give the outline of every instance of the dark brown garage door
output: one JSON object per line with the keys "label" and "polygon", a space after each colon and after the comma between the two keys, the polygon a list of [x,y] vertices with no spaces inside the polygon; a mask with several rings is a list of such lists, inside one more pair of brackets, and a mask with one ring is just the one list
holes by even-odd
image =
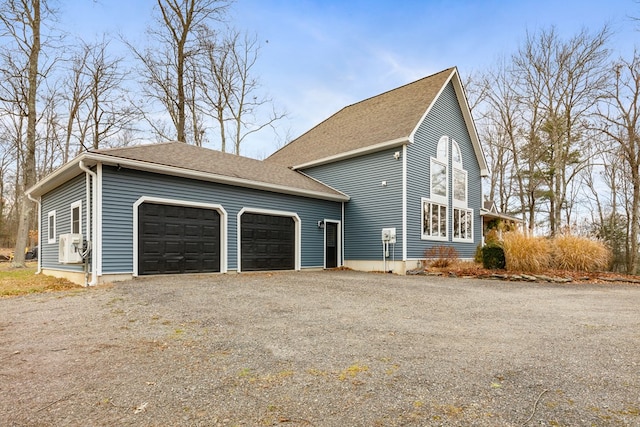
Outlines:
{"label": "dark brown garage door", "polygon": [[213,272],[220,272],[220,216],[217,211],[210,209],[149,203],[144,203],[139,206],[138,233],[138,275]]}
{"label": "dark brown garage door", "polygon": [[249,213],[243,213],[241,217],[241,271],[295,270],[295,224],[293,218],[289,217]]}

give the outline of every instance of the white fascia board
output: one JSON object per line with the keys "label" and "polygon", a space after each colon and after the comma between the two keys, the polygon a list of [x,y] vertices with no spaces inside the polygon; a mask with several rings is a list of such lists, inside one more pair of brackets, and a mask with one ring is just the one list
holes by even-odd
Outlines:
{"label": "white fascia board", "polygon": [[348,201],[349,197],[342,194],[333,195],[316,191],[294,188],[282,185],[261,182],[209,173],[153,163],[94,153],[84,153],[41,181],[29,190],[35,194],[42,194],[65,182],[73,176],[82,172],[78,166],[79,161],[83,161],[88,165],[102,164],[114,166],[120,165],[127,168],[187,178],[267,191],[333,201]]}
{"label": "white fascia board", "polygon": [[410,142],[408,137],[403,137],[392,140],[357,149],[316,160],[291,167],[294,170],[300,170],[348,159],[380,151],[405,145]]}

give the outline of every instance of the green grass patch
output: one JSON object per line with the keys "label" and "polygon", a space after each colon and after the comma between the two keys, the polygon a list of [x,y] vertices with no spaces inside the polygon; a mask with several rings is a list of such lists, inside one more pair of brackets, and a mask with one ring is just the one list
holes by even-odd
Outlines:
{"label": "green grass patch", "polygon": [[9,262],[0,264],[0,298],[10,297],[29,294],[58,291],[81,288],[80,286],[67,280],[48,276],[35,274],[37,267],[35,262],[27,263],[27,268],[13,268]]}

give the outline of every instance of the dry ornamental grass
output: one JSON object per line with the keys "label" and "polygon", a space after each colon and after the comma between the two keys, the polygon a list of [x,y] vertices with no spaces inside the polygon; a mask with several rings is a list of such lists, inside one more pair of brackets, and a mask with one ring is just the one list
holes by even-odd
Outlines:
{"label": "dry ornamental grass", "polygon": [[552,239],[526,236],[520,233],[505,233],[503,243],[507,270],[537,273],[547,269],[588,272],[606,270],[611,256],[609,249],[601,242],[582,237],[567,235],[556,236]]}

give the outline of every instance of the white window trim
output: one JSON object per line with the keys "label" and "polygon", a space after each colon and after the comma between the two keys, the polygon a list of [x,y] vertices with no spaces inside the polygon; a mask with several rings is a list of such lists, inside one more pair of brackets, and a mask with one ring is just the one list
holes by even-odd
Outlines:
{"label": "white window trim", "polygon": [[430,204],[434,204],[444,206],[447,210],[451,210],[447,203],[442,203],[439,201],[426,198],[421,198],[421,240],[442,241],[446,242],[449,241],[449,212],[445,217],[445,229],[447,234],[444,236],[433,236],[429,234],[424,234],[425,210],[425,203]]}
{"label": "white window trim", "polygon": [[[431,158],[430,163],[429,177],[430,183],[430,200],[433,202],[448,205],[448,200],[449,192],[448,194],[449,186],[449,171],[448,164],[441,161],[435,158]],[[445,196],[434,194],[433,187],[433,167],[434,163],[437,163],[445,168]]]}
{"label": "white window trim", "polygon": [[75,202],[71,204],[70,211],[70,230],[72,233],[74,232],[73,227],[73,213],[74,209],[78,208],[79,210],[79,217],[78,222],[79,228],[78,233],[82,235],[82,201],[80,200]]}
{"label": "white window trim", "polygon": [[[56,243],[57,236],[56,223],[56,211],[54,210],[49,212],[48,213],[47,226],[48,240],[48,244],[52,244]],[[53,218],[53,227],[51,227],[51,218]]]}
{"label": "white window trim", "polygon": [[453,207],[452,212],[452,224],[455,225],[455,222],[453,218],[456,210],[462,211],[466,211],[469,218],[470,218],[471,224],[470,236],[466,238],[455,237],[455,230],[452,230],[452,242],[462,242],[466,243],[474,241],[474,210],[466,207]]}

